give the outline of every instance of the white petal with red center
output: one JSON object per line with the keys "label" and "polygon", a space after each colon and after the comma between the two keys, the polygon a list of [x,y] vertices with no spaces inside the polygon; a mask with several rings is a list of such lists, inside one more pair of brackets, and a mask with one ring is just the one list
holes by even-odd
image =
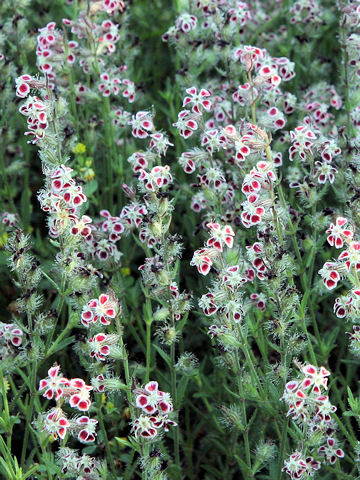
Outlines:
{"label": "white petal with red center", "polygon": [[307,375],[314,376],[317,372],[317,368],[312,365],[307,365],[302,368],[303,373]]}
{"label": "white petal with red center", "polygon": [[150,393],[158,391],[158,382],[154,381],[150,381],[152,382],[149,382],[145,385],[144,389]]}
{"label": "white petal with red center", "polygon": [[136,398],[136,406],[139,408],[143,408],[147,406],[149,402],[149,400],[148,396],[144,395],[138,395]]}
{"label": "white petal with red center", "polygon": [[60,369],[60,366],[55,366],[51,367],[48,371],[48,373],[49,377],[54,378],[57,376]]}
{"label": "white petal with red center", "polygon": [[45,379],[41,379],[39,383],[39,390],[41,390],[45,388],[47,385],[48,387],[48,381]]}

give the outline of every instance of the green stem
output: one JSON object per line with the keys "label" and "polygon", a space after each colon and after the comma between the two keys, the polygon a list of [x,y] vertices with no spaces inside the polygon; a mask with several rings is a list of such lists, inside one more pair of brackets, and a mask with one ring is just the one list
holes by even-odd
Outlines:
{"label": "green stem", "polygon": [[146,322],[146,366],[145,383],[148,383],[150,379],[151,357],[151,326],[152,322],[149,318]]}
{"label": "green stem", "polygon": [[245,449],[246,462],[250,470],[251,468],[251,458],[249,438],[248,433],[246,408],[242,380],[240,376],[240,364],[237,351],[236,353],[237,371],[236,373],[238,386],[239,395],[241,397],[240,404],[244,425],[243,437]]}
{"label": "green stem", "polygon": [[51,284],[57,291],[58,292],[62,291],[61,290],[60,288],[54,280],[43,271],[40,272],[43,274],[43,275]]}
{"label": "green stem", "polygon": [[349,76],[349,72],[348,68],[349,60],[348,54],[346,46],[347,46],[346,35],[346,30],[344,22],[344,17],[341,17],[342,21],[341,30],[341,40],[343,52],[344,70],[345,99],[345,106],[347,121],[347,135],[349,140],[352,136],[351,109],[350,97]]}
{"label": "green stem", "polygon": [[[281,247],[283,244],[283,238],[281,230],[281,226],[279,221],[275,207],[275,195],[273,185],[273,184],[270,180],[270,195],[272,203],[272,211],[275,225],[277,234],[279,239],[279,243]],[[265,148],[266,155],[269,162],[272,162],[272,156],[271,151],[269,146],[268,144]]]}
{"label": "green stem", "polygon": [[279,454],[278,473],[277,479],[281,479],[282,471],[284,464],[285,449],[287,437],[287,433],[289,421],[289,417],[288,416],[284,422],[283,429],[281,438]]}
{"label": "green stem", "polygon": [[[105,162],[106,186],[105,185],[107,205],[111,212],[113,205],[113,173],[112,168],[113,164],[116,165],[116,154],[114,149],[115,145],[112,123],[111,117],[111,113],[110,102],[109,97],[103,97],[103,101],[102,110],[104,122],[105,134],[105,139],[106,149],[104,161]],[[122,172],[122,165],[121,167],[121,174]]]}
{"label": "green stem", "polygon": [[252,378],[254,385],[257,385],[259,391],[261,396],[263,397],[264,396],[264,392],[259,378],[255,368],[248,349],[246,340],[245,339],[242,332],[240,325],[238,326],[238,330],[242,343],[243,343],[242,348],[244,354],[248,365],[250,370],[250,374]]}
{"label": "green stem", "polygon": [[107,457],[107,463],[110,464],[110,468],[114,478],[114,480],[116,480],[117,476],[117,475],[113,458],[106,430],[103,418],[101,400],[102,402],[102,394],[96,394],[97,415],[99,422],[100,428],[102,432],[105,446],[105,449]]}
{"label": "green stem", "polygon": [[355,437],[354,439],[350,433],[349,433],[347,429],[339,418],[334,412],[332,415],[334,419],[339,426],[340,429],[351,445],[353,449],[355,449],[357,445],[358,442],[357,441]]}
{"label": "green stem", "polygon": [[133,406],[134,404],[132,396],[132,383],[129,369],[129,365],[127,352],[124,344],[122,335],[122,331],[119,319],[117,317],[115,321],[116,323],[116,327],[119,337],[119,341],[120,347],[122,351],[122,358],[124,370],[126,386],[127,386],[127,396],[131,417],[134,422],[135,418],[134,408]]}
{"label": "green stem", "polygon": [[37,361],[35,360],[31,368],[30,373],[30,401],[27,407],[26,417],[26,421],[24,437],[22,448],[20,465],[23,467],[25,466],[25,462],[28,444],[30,429],[34,407],[35,397],[37,393],[36,385],[37,369]]}
{"label": "green stem", "polygon": [[[46,342],[45,351],[47,352],[46,355],[47,356],[49,355],[49,351],[53,351],[54,348],[64,336],[64,334],[68,332],[69,323],[67,326],[61,333],[58,337],[53,345],[50,347],[51,344],[55,330],[56,324],[55,324],[53,328],[49,334],[47,339]],[[57,309],[58,313],[57,320],[60,318],[64,303],[65,299],[65,295],[64,294],[66,281],[66,277],[63,273],[61,284],[61,286],[58,290],[60,297],[60,299],[59,304]],[[52,279],[42,272],[46,278],[50,281]],[[56,283],[54,282],[52,281],[52,283]]]}
{"label": "green stem", "polygon": [[[174,403],[175,409],[179,409],[179,405],[177,403],[177,382],[176,378],[175,357],[175,343],[173,342],[170,347],[171,367],[171,392]],[[180,442],[179,435],[179,428],[174,429],[174,446],[175,462],[180,468],[180,451],[179,440]]]}

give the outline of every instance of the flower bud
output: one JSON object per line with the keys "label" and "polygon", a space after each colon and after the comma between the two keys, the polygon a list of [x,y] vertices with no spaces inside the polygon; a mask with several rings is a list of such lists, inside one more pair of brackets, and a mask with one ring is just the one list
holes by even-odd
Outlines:
{"label": "flower bud", "polygon": [[274,444],[269,441],[265,442],[262,442],[257,445],[256,450],[256,454],[255,456],[256,460],[262,464],[269,462],[275,456],[276,452],[276,448]]}
{"label": "flower bud", "polygon": [[125,353],[121,347],[117,345],[112,345],[110,349],[110,352],[109,357],[115,360],[123,360],[125,357]]}
{"label": "flower bud", "polygon": [[159,222],[154,222],[148,225],[150,230],[154,235],[154,236],[158,238],[162,236],[162,224],[159,220]]}
{"label": "flower bud", "polygon": [[159,217],[163,217],[168,211],[169,206],[169,202],[167,198],[165,196],[163,199],[162,197],[159,203],[159,207],[158,212]]}
{"label": "flower bud", "polygon": [[198,361],[195,355],[189,352],[185,352],[184,354],[180,356],[175,366],[175,367],[178,372],[188,376],[198,373],[196,371],[198,365]]}
{"label": "flower bud", "polygon": [[158,274],[157,277],[158,282],[160,286],[165,286],[169,285],[170,281],[168,274],[165,270],[161,270]]}
{"label": "flower bud", "polygon": [[116,392],[120,390],[126,390],[127,388],[125,384],[121,382],[118,378],[114,377],[113,378],[109,377],[111,378],[106,378],[103,383],[104,383],[105,389],[106,391],[110,391]]}
{"label": "flower bud", "polygon": [[166,308],[161,308],[157,310],[153,316],[153,320],[156,321],[162,321],[166,320],[169,316],[170,313],[168,309]]}
{"label": "flower bud", "polygon": [[315,244],[313,240],[309,237],[308,237],[304,239],[303,243],[303,247],[306,252],[310,251],[314,246]]}
{"label": "flower bud", "polygon": [[223,404],[220,408],[222,415],[221,421],[227,429],[232,430],[236,430],[242,432],[244,428],[243,420],[239,405],[234,404],[227,407]]}
{"label": "flower bud", "polygon": [[167,325],[157,330],[156,335],[160,338],[161,342],[169,346],[173,344],[177,341],[177,333],[175,328]]}
{"label": "flower bud", "polygon": [[216,192],[208,188],[204,188],[203,191],[205,197],[207,201],[213,203],[211,202],[216,202],[217,196]]}

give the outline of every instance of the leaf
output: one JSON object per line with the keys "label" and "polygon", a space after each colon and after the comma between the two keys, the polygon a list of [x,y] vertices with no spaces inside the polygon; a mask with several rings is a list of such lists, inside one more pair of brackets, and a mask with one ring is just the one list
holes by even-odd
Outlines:
{"label": "leaf", "polygon": [[128,447],[140,453],[141,451],[139,444],[137,442],[134,437],[128,437],[127,439],[120,437],[115,437],[115,439],[120,445],[124,447]]}
{"label": "leaf", "polygon": [[90,181],[83,187],[83,190],[86,196],[91,196],[98,188],[98,183],[96,179],[94,179]]}
{"label": "leaf", "polygon": [[51,356],[52,355],[57,352],[62,350],[66,347],[71,344],[75,341],[75,336],[71,336],[71,337],[66,338],[59,342],[56,346],[51,352]]}
{"label": "leaf", "polygon": [[183,317],[180,321],[176,323],[176,330],[177,332],[181,332],[185,325],[187,321],[189,314],[189,312],[186,312]]}
{"label": "leaf", "polygon": [[179,382],[177,388],[177,399],[178,405],[181,405],[186,392],[187,386],[189,381],[189,377],[185,376],[183,376]]}
{"label": "leaf", "polygon": [[33,473],[38,470],[39,464],[34,464],[33,466],[29,468],[29,470],[25,473],[23,475],[23,480],[25,480],[30,477]]}
{"label": "leaf", "polygon": [[246,475],[245,479],[247,477],[252,478],[253,476],[252,471],[247,465],[239,456],[235,454],[234,456],[237,461],[238,462],[241,469],[245,474]]}
{"label": "leaf", "polygon": [[180,467],[175,464],[171,464],[167,469],[167,473],[169,474],[169,478],[176,480],[181,480],[182,478]]}
{"label": "leaf", "polygon": [[14,478],[14,474],[13,471],[9,470],[10,466],[5,462],[3,458],[0,457],[0,471],[4,474],[6,479],[11,480]]}
{"label": "leaf", "polygon": [[154,344],[153,345],[153,346],[155,349],[167,364],[171,369],[172,367],[172,362],[170,358],[158,345]]}
{"label": "leaf", "polygon": [[21,202],[21,210],[22,220],[25,232],[28,232],[30,222],[31,208],[31,202],[30,200],[31,196],[31,192],[29,188],[25,187],[22,192],[21,197],[20,204]]}

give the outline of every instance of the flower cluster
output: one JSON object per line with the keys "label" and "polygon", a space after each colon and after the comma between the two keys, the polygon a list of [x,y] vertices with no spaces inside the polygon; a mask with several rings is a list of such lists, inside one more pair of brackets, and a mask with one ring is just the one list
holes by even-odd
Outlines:
{"label": "flower cluster", "polygon": [[284,467],[281,469],[289,475],[291,479],[303,479],[313,475],[322,467],[319,461],[314,460],[314,458],[310,456],[305,457],[302,452],[296,451],[286,460],[284,462]]}
{"label": "flower cluster", "polygon": [[187,34],[192,30],[196,28],[197,20],[196,16],[185,13],[177,18],[175,22],[175,26],[171,27],[162,37],[163,41],[168,41],[173,38],[174,40],[178,39],[180,35]]}
{"label": "flower cluster", "polygon": [[[53,452],[51,442],[58,439],[57,466],[46,461],[35,475],[46,476],[46,469],[55,476],[99,480],[120,475],[131,476],[136,466],[150,480],[164,480],[167,461],[179,477],[215,475],[219,464],[226,464],[229,477],[243,476],[247,472],[264,479],[277,466],[294,480],[315,476],[325,467],[329,475],[354,475],[360,444],[355,443],[354,421],[342,417],[328,394],[330,372],[316,360],[331,351],[335,329],[329,328],[329,308],[340,319],[351,321],[350,352],[360,357],[360,240],[356,237],[360,220],[360,0],[186,0],[161,11],[161,2],[143,2],[141,7],[125,0],[58,0],[57,23],[51,17],[54,8],[26,11],[30,0],[0,1],[0,67],[9,80],[0,85],[0,104],[9,110],[0,132],[2,146],[0,167],[3,183],[0,246],[3,277],[14,276],[14,288],[0,288],[2,298],[11,298],[0,323],[0,404],[7,438],[9,468],[16,467],[16,456],[10,449],[17,403],[22,413],[15,431],[25,430],[21,467],[27,476]],[[359,416],[358,396],[345,389],[354,370],[341,337],[330,361],[343,387],[343,406],[350,405],[344,417]],[[55,354],[79,356],[72,376],[88,372],[89,385],[81,378],[64,378],[57,363],[41,378],[38,390],[43,397],[33,401],[33,384]],[[154,49],[156,38],[147,34],[147,43],[141,44],[143,26],[153,18],[160,24],[174,14],[173,24],[162,37],[169,44]],[[194,461],[191,449],[184,449],[185,438],[191,446],[193,431],[200,440],[194,443],[204,450],[209,440],[219,447],[219,463],[210,456],[204,465]],[[39,168],[45,177],[38,198],[51,238],[43,242],[39,211],[32,206]],[[31,153],[33,146],[19,141],[18,119],[11,114],[17,109],[26,118],[28,143],[37,144],[41,166]],[[230,449],[220,447],[228,437],[212,413],[214,399],[220,400],[221,424],[231,430],[235,442]],[[177,426],[174,408],[184,407],[186,436],[176,430],[171,439],[164,438],[171,426]],[[331,466],[345,455],[336,431],[339,424],[352,449],[341,470]],[[156,127],[155,109],[171,118],[171,135]],[[150,84],[155,92],[161,85],[161,99],[132,108],[136,97],[151,98]],[[97,423],[101,428],[98,447],[87,446],[84,454],[64,445],[96,442]],[[285,404],[291,426],[283,432],[279,399]],[[157,62],[156,53],[168,49],[168,62]],[[36,76],[29,49],[36,44]],[[188,322],[193,302],[199,322]],[[169,393],[161,390],[151,375],[169,386]],[[175,152],[183,172],[170,165]],[[33,256],[28,236],[21,232],[35,233]],[[38,425],[45,433],[35,436],[30,425]],[[173,85],[167,81],[172,66],[176,66]],[[141,83],[138,86],[130,79],[132,67]],[[301,372],[293,377],[290,365],[295,364]],[[181,252],[194,254],[184,264]],[[131,435],[126,439],[126,423],[131,422]],[[140,61],[152,49],[151,62]],[[22,291],[16,301],[12,299],[15,288]],[[321,251],[325,238],[332,249]],[[121,299],[127,320],[121,321]],[[123,446],[127,454],[116,455]]]}
{"label": "flower cluster", "polygon": [[37,46],[36,51],[37,61],[37,65],[40,71],[45,74],[49,80],[49,85],[53,90],[55,87],[55,80],[58,73],[63,67],[65,62],[72,66],[76,59],[76,54],[79,45],[77,41],[66,42],[62,31],[56,28],[56,22],[50,22],[44,27],[39,29],[39,33],[37,37]]}
{"label": "flower cluster", "polygon": [[39,387],[39,391],[44,391],[43,396],[50,400],[53,399],[57,402],[57,406],[44,414],[44,423],[43,430],[48,432],[55,439],[59,438],[64,439],[68,430],[72,434],[77,436],[78,440],[84,444],[95,441],[97,420],[88,417],[83,415],[70,420],[60,406],[63,401],[67,401],[72,408],[76,408],[81,412],[85,412],[89,410],[91,403],[90,392],[94,387],[87,385],[81,378],[69,379],[62,376],[59,365],[55,365],[48,370],[48,377],[40,380]]}
{"label": "flower cluster", "polygon": [[101,294],[98,299],[91,299],[83,308],[81,315],[81,323],[88,328],[90,324],[96,324],[98,320],[100,324],[105,326],[110,325],[112,319],[114,319],[117,313],[117,304],[115,300],[110,298],[110,296],[105,294]]}
{"label": "flower cluster", "polygon": [[14,227],[18,221],[18,219],[17,214],[8,212],[2,212],[1,215],[1,220],[3,224],[9,227]]}
{"label": "flower cluster", "polygon": [[101,480],[104,466],[94,457],[84,454],[79,455],[78,451],[74,449],[66,447],[61,447],[57,452],[58,461],[64,474],[72,475],[79,479],[84,480],[91,478],[91,480]]}
{"label": "flower cluster", "polygon": [[304,0],[300,1],[295,1],[289,10],[291,14],[290,22],[293,24],[301,23],[308,24],[317,23],[321,22],[321,14],[322,12],[319,4],[317,0]]}
{"label": "flower cluster", "polygon": [[[313,445],[314,438],[320,446],[317,451],[312,450],[311,455],[315,455],[317,453],[322,456],[325,463],[330,462],[331,464],[335,463],[336,459],[344,457],[344,451],[340,448],[336,447],[336,441],[334,437],[335,431],[335,424],[330,415],[336,411],[336,407],[331,404],[328,395],[325,394],[328,388],[328,379],[330,372],[322,366],[318,368],[312,365],[307,365],[300,366],[301,376],[299,379],[289,381],[285,386],[285,390],[282,398],[289,408],[288,414],[299,426],[307,429],[308,434],[309,445]],[[291,478],[304,478],[308,475],[312,475],[315,471],[320,469],[321,465],[320,461],[314,461],[313,457],[304,452],[298,451],[293,454],[284,463],[283,471],[289,474]]]}
{"label": "flower cluster", "polygon": [[262,222],[266,214],[273,202],[271,198],[269,198],[269,191],[273,190],[273,185],[277,178],[274,169],[273,162],[261,161],[256,164],[256,168],[253,168],[244,178],[242,186],[242,192],[246,195],[247,199],[242,205],[243,207],[243,212],[241,216],[242,222],[245,227],[249,228]]}
{"label": "flower cluster", "polygon": [[90,407],[91,403],[90,398],[90,392],[93,388],[85,384],[83,380],[78,378],[69,380],[61,375],[60,367],[59,365],[55,365],[48,370],[48,377],[39,381],[39,391],[44,390],[43,396],[50,400],[53,399],[57,401],[61,398],[69,402],[69,405],[82,411],[87,411]]}
{"label": "flower cluster", "polygon": [[144,386],[144,388],[139,388],[134,390],[136,407],[142,410],[143,414],[141,414],[133,421],[132,428],[136,438],[152,439],[158,435],[162,428],[166,433],[169,429],[169,426],[175,426],[178,424],[167,417],[173,411],[173,407],[170,394],[159,390],[157,382],[151,381]]}
{"label": "flower cluster", "polygon": [[42,140],[44,138],[46,129],[48,128],[48,123],[49,107],[46,102],[45,102],[36,96],[30,96],[26,101],[19,109],[21,114],[27,117],[27,125],[29,130],[24,134],[28,136],[30,135],[34,137],[31,143],[37,143],[38,140]]}
{"label": "flower cluster", "polygon": [[21,346],[23,339],[24,331],[15,324],[7,324],[0,322],[0,342],[5,344],[8,347],[12,346],[17,347]]}
{"label": "flower cluster", "polygon": [[120,217],[121,216],[114,216],[106,209],[100,211],[100,220],[95,219],[93,225],[91,225],[91,234],[86,237],[86,250],[91,257],[95,258],[101,262],[104,262],[111,259],[115,262],[119,261],[122,255],[117,246],[118,241],[122,238],[126,225]]}
{"label": "flower cluster", "polygon": [[[341,149],[337,145],[334,140],[325,137],[321,135],[320,131],[317,132],[319,137],[316,136],[315,132],[306,125],[300,125],[290,132],[292,144],[289,150],[289,157],[292,161],[297,155],[301,161],[311,163],[315,155],[321,155],[322,161],[316,160],[310,176],[320,184],[324,184],[328,181],[330,184],[334,183],[335,177],[337,170],[331,163],[333,159],[341,153]],[[299,182],[292,182],[290,187],[295,188],[299,186]]]}
{"label": "flower cluster", "polygon": [[[334,246],[338,249],[346,247],[338,256],[338,258],[334,261],[327,261],[319,272],[323,280],[324,285],[330,290],[336,288],[338,283],[342,277],[348,277],[353,280],[354,288],[358,287],[357,277],[357,273],[360,269],[360,242],[353,240],[354,234],[354,229],[352,226],[346,227],[348,220],[343,217],[336,217],[335,224],[332,222],[326,232],[329,234],[327,238],[330,245]],[[350,310],[357,307],[354,305],[350,305]],[[349,306],[353,301],[349,299]]]}
{"label": "flower cluster", "polygon": [[43,169],[46,176],[46,186],[39,191],[38,198],[43,211],[49,213],[48,223],[50,235],[55,238],[68,232],[75,237],[81,236],[85,239],[90,236],[92,229],[90,223],[92,222],[91,218],[85,215],[80,217],[80,209],[82,204],[86,202],[87,198],[83,192],[81,186],[76,184],[75,180],[71,176],[72,169],[62,164],[58,167],[54,169],[50,167]]}

